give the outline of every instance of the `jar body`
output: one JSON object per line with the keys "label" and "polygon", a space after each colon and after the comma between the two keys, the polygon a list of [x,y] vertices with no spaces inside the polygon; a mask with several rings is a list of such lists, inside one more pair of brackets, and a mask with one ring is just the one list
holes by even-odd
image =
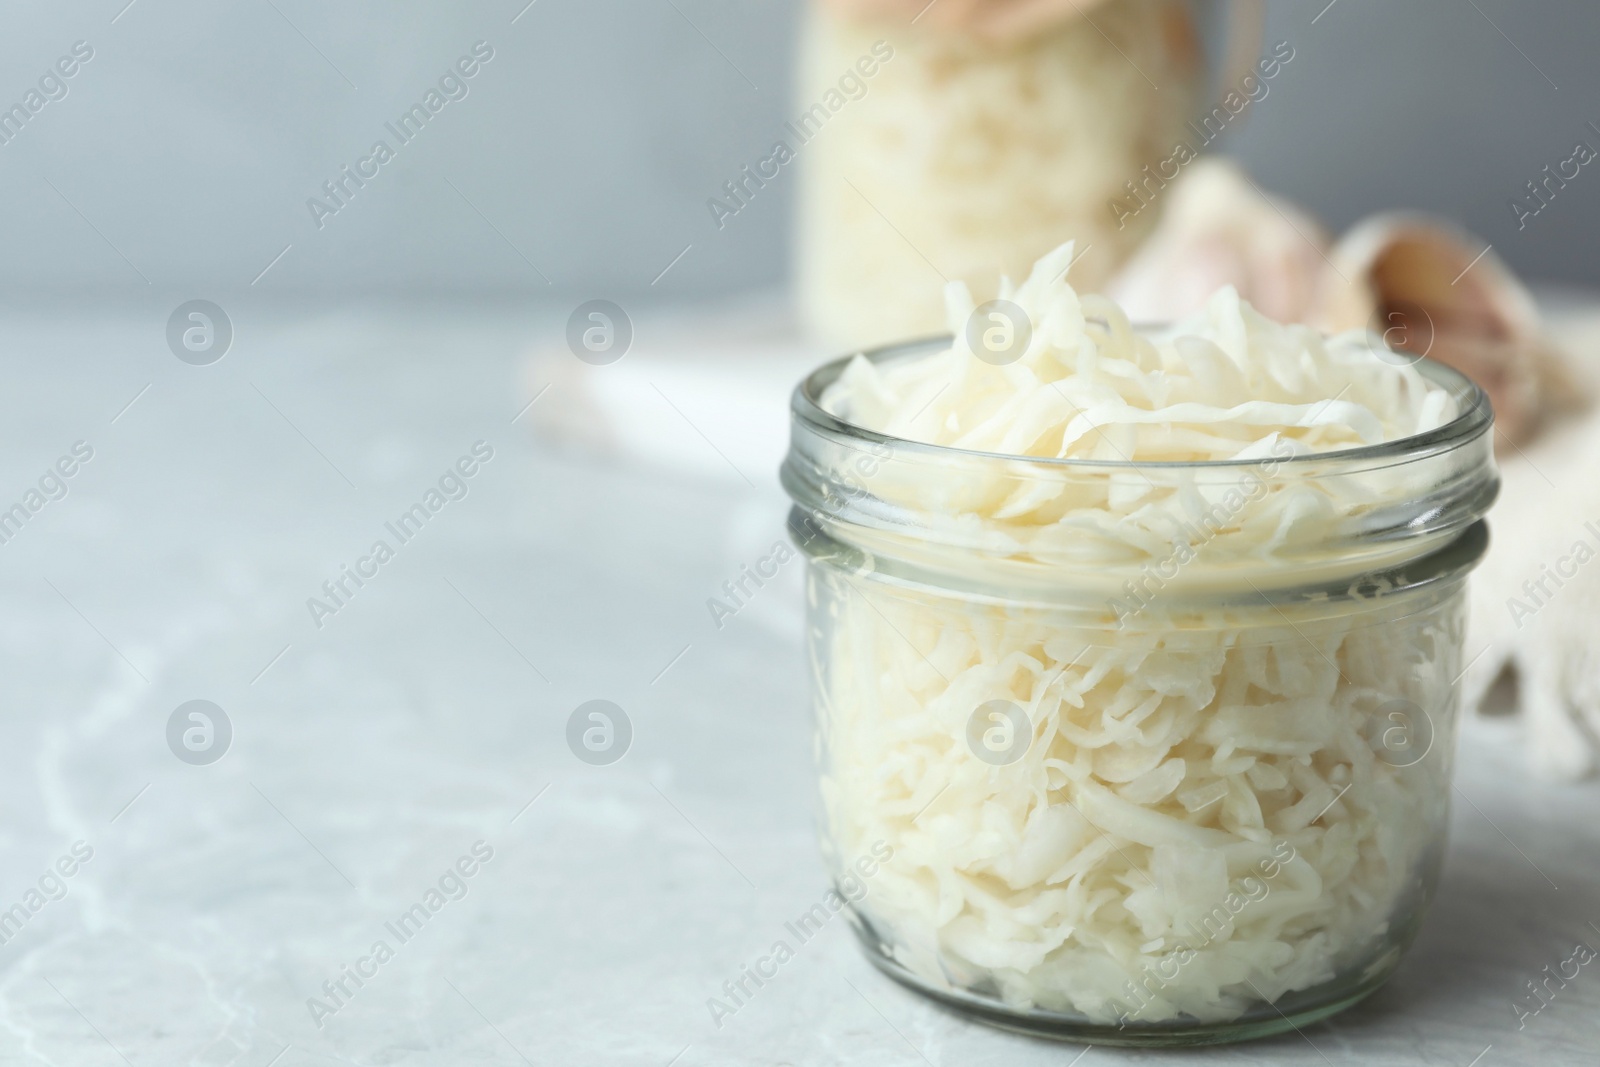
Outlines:
{"label": "jar body", "polygon": [[[1444,365],[1418,362],[1417,373],[1451,397],[1458,416],[1436,429],[1372,446],[1280,457],[1270,449],[1215,462],[1066,459],[975,451],[894,437],[847,423],[819,402],[848,363],[819,367],[793,394],[791,448],[782,470],[793,538],[808,558],[808,621],[825,857],[870,959],[893,977],[986,1022],[1037,1034],[1103,1043],[1165,1045],[1225,1042],[1280,1032],[1336,1012],[1376,989],[1396,967],[1430,900],[1443,855],[1463,654],[1465,582],[1489,543],[1484,516],[1497,494],[1489,405],[1481,390]],[[950,347],[939,337],[864,354],[880,367]]]}
{"label": "jar body", "polygon": [[[898,572],[881,556],[808,536],[808,603],[825,854],[868,955],[891,976],[994,1024],[1052,1036],[1121,1044],[1188,1044],[1234,1040],[1287,1030],[1355,1003],[1389,976],[1416,930],[1439,871],[1446,828],[1464,620],[1465,545],[1439,578],[1401,588],[1380,581],[1339,596],[1260,595],[1189,613],[1159,602],[1125,616],[1050,601],[1026,585],[981,588]],[[871,879],[852,878],[867,853],[880,860]]]}

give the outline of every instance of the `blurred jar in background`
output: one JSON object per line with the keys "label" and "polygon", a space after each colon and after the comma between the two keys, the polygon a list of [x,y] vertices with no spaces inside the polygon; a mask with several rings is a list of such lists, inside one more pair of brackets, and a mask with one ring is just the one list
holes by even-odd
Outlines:
{"label": "blurred jar in background", "polygon": [[[994,279],[1003,274],[1021,280],[1035,260],[1069,238],[1085,251],[1072,273],[1076,287],[1096,290],[1150,232],[1158,211],[1119,220],[1110,203],[1170,153],[1196,108],[1202,77],[1201,49],[1190,0],[936,0],[825,0],[812,6],[801,58],[798,114],[807,137],[801,156],[797,275],[802,313],[812,333],[832,346],[852,348],[940,332],[945,324],[936,278],[966,281],[979,302],[994,297]],[[861,95],[840,93],[840,77],[875,68]],[[825,124],[804,124],[818,103],[827,109]]]}

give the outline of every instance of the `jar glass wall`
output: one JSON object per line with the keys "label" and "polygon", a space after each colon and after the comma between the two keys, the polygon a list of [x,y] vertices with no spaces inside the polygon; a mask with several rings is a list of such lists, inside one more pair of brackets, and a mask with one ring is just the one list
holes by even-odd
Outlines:
{"label": "jar glass wall", "polygon": [[[1496,492],[1486,403],[1471,385],[1441,366],[1423,370],[1457,395],[1463,416],[1432,434],[1379,446],[1271,463],[1125,464],[1016,459],[894,440],[840,423],[816,406],[837,364],[801,385],[785,482],[796,502],[790,532],[808,556],[808,637],[814,689],[825,856],[870,959],[895,978],[985,1021],[1032,1032],[1118,1044],[1221,1042],[1285,1030],[1351,1005],[1383,982],[1416,932],[1439,870],[1446,827],[1462,647],[1464,578],[1487,544],[1481,516]],[[972,500],[1020,493],[1092,502],[1136,492],[1148,508],[1189,516],[1178,535],[1105,551],[1111,527],[1065,531],[973,517]],[[1271,545],[1243,551],[1233,533],[1283,494],[1304,494],[1294,508],[1319,516]],[[884,362],[938,348],[933,342],[871,354]],[[1094,567],[1073,559],[1095,540]]]}

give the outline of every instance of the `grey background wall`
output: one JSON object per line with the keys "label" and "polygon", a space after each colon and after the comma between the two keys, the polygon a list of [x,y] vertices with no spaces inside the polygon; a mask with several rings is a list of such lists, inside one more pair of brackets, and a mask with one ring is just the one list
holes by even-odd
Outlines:
{"label": "grey background wall", "polygon": [[[786,274],[792,174],[722,233],[714,228],[704,202],[789,117],[788,92],[800,5],[792,0],[542,0],[441,4],[277,0],[76,0],[0,5],[0,107],[19,100],[81,39],[95,54],[0,152],[0,296],[89,293],[132,296],[157,290],[253,291],[289,295],[438,294],[712,294],[780,283]],[[1600,286],[1600,165],[1588,167],[1520,232],[1506,201],[1583,139],[1600,149],[1600,49],[1600,6],[1589,0],[1335,0],[1269,0],[1268,41],[1291,40],[1298,57],[1229,143],[1268,187],[1299,199],[1338,227],[1381,207],[1421,207],[1459,217],[1530,278]],[[328,180],[367,155],[374,140],[481,39],[495,52],[454,100],[319,229],[305,204]],[[687,246],[693,246],[652,291],[652,280]]]}

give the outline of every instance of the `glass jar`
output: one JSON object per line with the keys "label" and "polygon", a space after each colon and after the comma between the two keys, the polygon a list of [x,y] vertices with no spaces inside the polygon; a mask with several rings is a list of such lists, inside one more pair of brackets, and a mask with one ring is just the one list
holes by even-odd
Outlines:
{"label": "glass jar", "polygon": [[[1217,1043],[1273,1034],[1323,1018],[1366,997],[1394,971],[1434,891],[1445,840],[1464,629],[1464,580],[1488,544],[1484,515],[1497,490],[1487,399],[1459,373],[1424,360],[1417,369],[1453,395],[1462,414],[1436,431],[1380,445],[1295,457],[1204,463],[1135,463],[1017,458],[894,439],[840,421],[818,404],[843,362],[823,366],[796,389],[783,483],[794,501],[790,533],[808,558],[808,625],[826,861],[869,959],[890,976],[967,1015],[1013,1030],[1098,1043],[1144,1045]],[[1055,500],[1069,521],[1025,524],[998,501]],[[949,348],[946,338],[875,350],[866,357],[882,364]]]}
{"label": "glass jar", "polygon": [[795,272],[800,306],[810,332],[828,344],[861,346],[934,331],[943,321],[940,279],[965,279],[981,301],[990,297],[1000,276],[1022,277],[1038,257],[1070,238],[1087,252],[1073,278],[1095,289],[1135,250],[1155,225],[1157,210],[1118,213],[1116,203],[1154,201],[1167,181],[1151,170],[1170,163],[1176,144],[1197,140],[1184,123],[1198,118],[1204,63],[1199,22],[1189,0],[1115,0],[1080,16],[1078,5],[1062,4],[1061,18],[1020,37],[994,39],[910,18],[848,18],[824,4],[812,4],[802,42],[792,144],[802,172],[798,191]]}

